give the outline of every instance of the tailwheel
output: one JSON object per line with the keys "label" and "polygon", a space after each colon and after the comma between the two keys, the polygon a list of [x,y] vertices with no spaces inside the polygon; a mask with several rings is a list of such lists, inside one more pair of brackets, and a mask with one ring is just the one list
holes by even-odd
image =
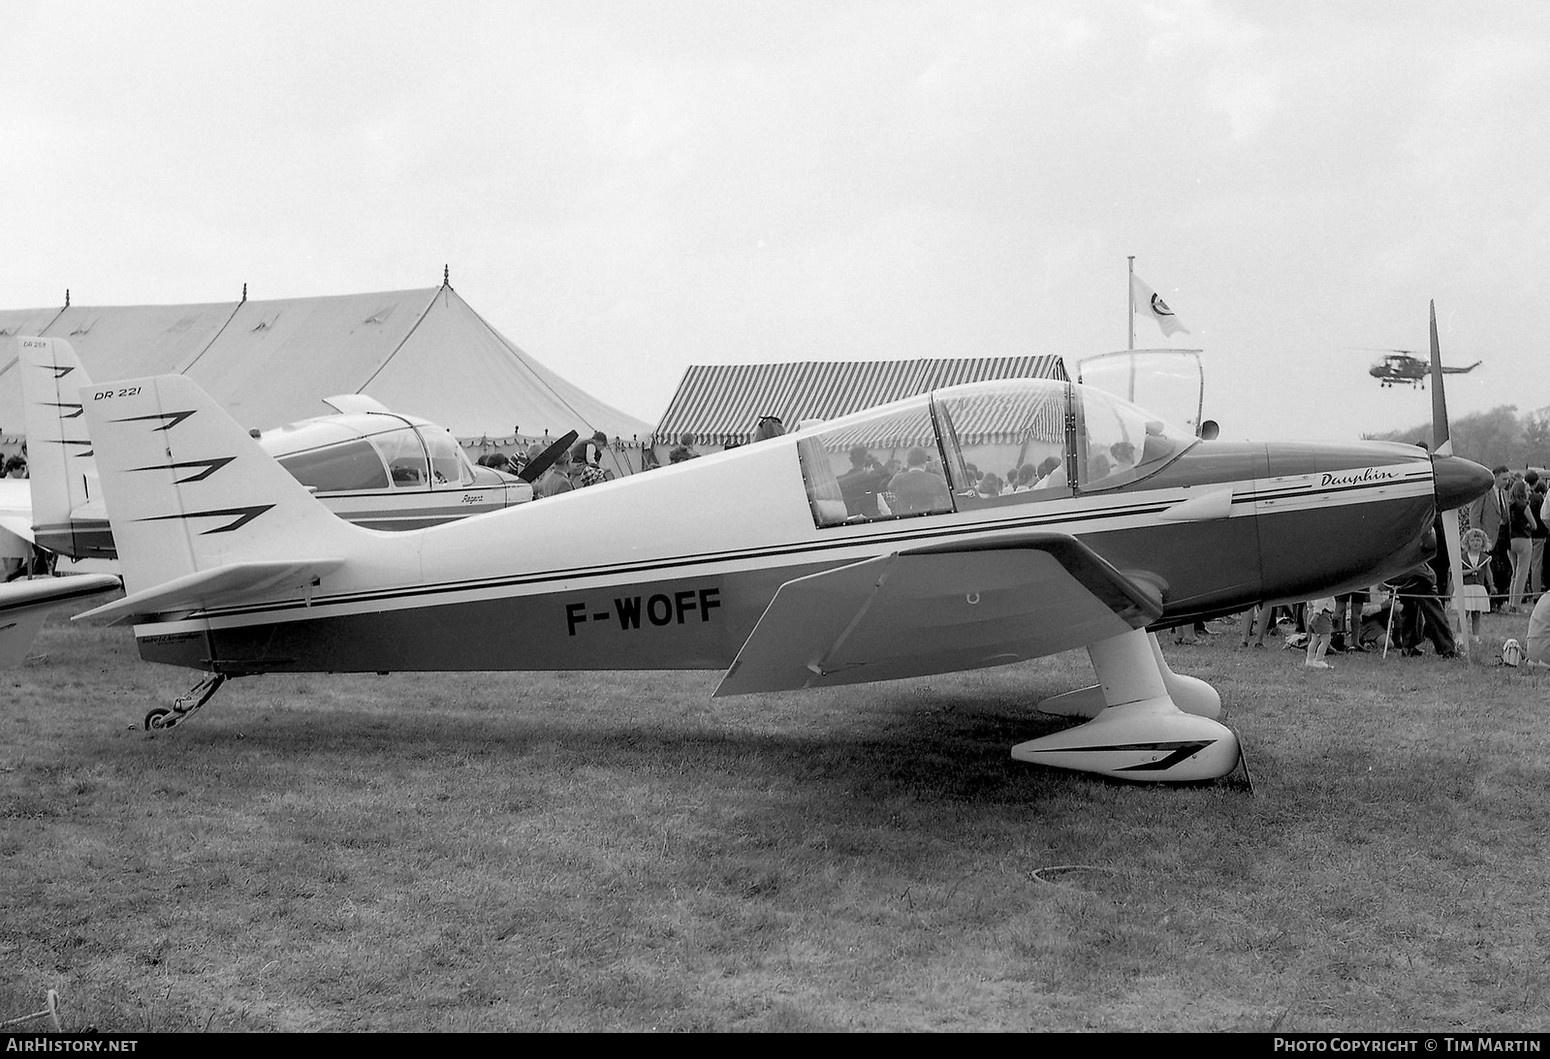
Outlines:
{"label": "tailwheel", "polygon": [[149,731],[164,730],[176,726],[207,703],[227,678],[224,673],[211,673],[186,693],[175,700],[171,708],[155,708],[148,712],[144,720],[144,730]]}

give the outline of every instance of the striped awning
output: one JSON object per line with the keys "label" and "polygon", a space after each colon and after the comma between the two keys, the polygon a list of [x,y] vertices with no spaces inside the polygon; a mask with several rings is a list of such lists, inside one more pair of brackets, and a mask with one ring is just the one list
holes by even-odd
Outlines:
{"label": "striped awning", "polygon": [[778,416],[790,430],[806,419],[829,419],[959,383],[1014,378],[1067,378],[1059,355],[1014,357],[940,358],[888,361],[818,361],[749,365],[696,365],[689,368],[655,431],[657,444],[674,444],[685,434],[693,434],[696,444],[742,444],[749,441],[761,416]]}

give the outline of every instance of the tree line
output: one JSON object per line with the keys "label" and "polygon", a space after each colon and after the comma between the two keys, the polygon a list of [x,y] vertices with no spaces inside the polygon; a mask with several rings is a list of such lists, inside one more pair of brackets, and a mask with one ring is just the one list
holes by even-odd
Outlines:
{"label": "tree line", "polygon": [[[1550,467],[1550,408],[1520,414],[1515,405],[1502,405],[1485,412],[1450,419],[1450,434],[1454,454],[1488,467],[1503,465],[1513,469]],[[1363,434],[1364,439],[1409,442],[1424,441],[1430,448],[1432,428],[1428,423],[1407,429],[1378,434]]]}

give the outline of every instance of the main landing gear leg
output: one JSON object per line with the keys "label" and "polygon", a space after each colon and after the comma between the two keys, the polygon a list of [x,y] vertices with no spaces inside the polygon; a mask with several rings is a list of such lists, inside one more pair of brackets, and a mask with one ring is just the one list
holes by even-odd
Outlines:
{"label": "main landing gear leg", "polygon": [[156,708],[149,711],[144,719],[144,730],[148,732],[171,728],[183,722],[186,718],[205,705],[226,680],[226,674],[217,672],[208,675],[185,694],[176,699],[171,708]]}
{"label": "main landing gear leg", "polygon": [[[1241,757],[1237,734],[1210,716],[1200,716],[1193,710],[1220,709],[1219,696],[1202,681],[1173,674],[1162,659],[1154,637],[1140,629],[1090,645],[1089,654],[1100,681],[1097,692],[1105,706],[1093,719],[1072,728],[1017,745],[1012,750],[1013,758],[1043,765],[1093,772],[1115,778],[1139,781],[1187,782],[1217,779],[1234,771]],[[1071,693],[1090,707],[1093,688]]]}
{"label": "main landing gear leg", "polygon": [[[1169,667],[1154,633],[1147,633],[1152,652],[1168,694],[1180,709],[1189,714],[1215,719],[1221,714],[1220,696],[1207,682],[1194,677],[1177,674]],[[1111,704],[1104,698],[1103,684],[1096,684],[1040,700],[1035,707],[1041,712],[1062,716],[1094,718]]]}

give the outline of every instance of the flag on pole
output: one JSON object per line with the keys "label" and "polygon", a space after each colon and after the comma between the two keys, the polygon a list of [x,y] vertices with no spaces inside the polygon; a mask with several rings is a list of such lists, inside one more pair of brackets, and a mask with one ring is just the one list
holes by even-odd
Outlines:
{"label": "flag on pole", "polygon": [[1132,273],[1130,277],[1132,290],[1133,311],[1155,320],[1165,336],[1170,336],[1176,333],[1190,333],[1179,321],[1173,311],[1155,291],[1138,276]]}

